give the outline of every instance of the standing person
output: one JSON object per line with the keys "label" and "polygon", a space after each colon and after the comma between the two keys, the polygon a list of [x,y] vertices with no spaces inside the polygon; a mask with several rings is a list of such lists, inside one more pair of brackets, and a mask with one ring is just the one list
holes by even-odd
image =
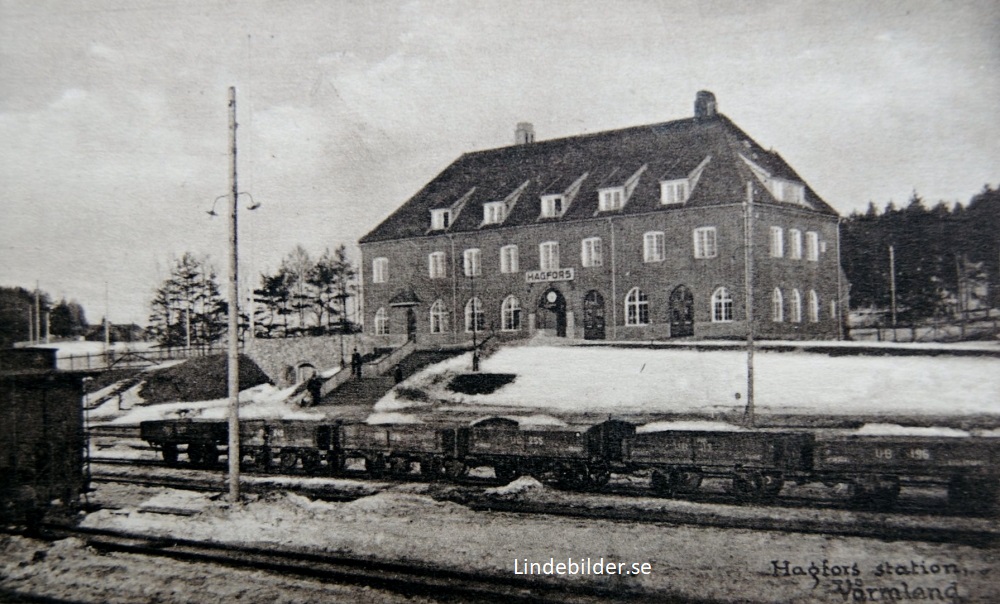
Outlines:
{"label": "standing person", "polygon": [[402,382],[404,378],[403,372],[401,364],[396,364],[394,371],[394,378],[396,385]]}
{"label": "standing person", "polygon": [[351,359],[352,371],[355,378],[360,379],[362,371],[362,358],[356,347],[355,347]]}

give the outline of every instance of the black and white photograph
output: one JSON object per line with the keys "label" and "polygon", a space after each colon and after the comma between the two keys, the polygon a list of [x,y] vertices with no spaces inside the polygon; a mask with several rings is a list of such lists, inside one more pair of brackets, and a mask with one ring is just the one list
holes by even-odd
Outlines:
{"label": "black and white photograph", "polygon": [[383,602],[986,603],[1000,602],[1000,4],[993,0],[571,0],[488,2],[457,0],[0,0],[0,603],[170,604]]}

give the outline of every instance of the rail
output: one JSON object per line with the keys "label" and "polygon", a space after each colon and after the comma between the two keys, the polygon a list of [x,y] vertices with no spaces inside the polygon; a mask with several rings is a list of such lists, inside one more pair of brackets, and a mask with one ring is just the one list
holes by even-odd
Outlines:
{"label": "rail", "polygon": [[217,346],[201,347],[157,348],[142,350],[110,350],[102,352],[74,355],[59,356],[56,360],[56,369],[71,371],[99,369],[109,369],[119,367],[130,367],[154,365],[168,360],[180,360],[214,355],[225,354],[226,348]]}

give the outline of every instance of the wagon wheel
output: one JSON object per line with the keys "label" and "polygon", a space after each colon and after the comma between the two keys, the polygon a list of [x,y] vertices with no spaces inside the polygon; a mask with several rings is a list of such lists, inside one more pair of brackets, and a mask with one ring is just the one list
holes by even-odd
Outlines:
{"label": "wagon wheel", "polygon": [[653,491],[662,496],[671,497],[675,496],[675,484],[672,478],[672,473],[669,474],[661,470],[653,470],[651,477],[650,484]]}
{"label": "wagon wheel", "polygon": [[521,474],[515,461],[508,461],[504,462],[498,462],[494,467],[494,472],[497,479],[505,483],[508,483],[518,478]]}
{"label": "wagon wheel", "polygon": [[343,473],[346,463],[346,457],[342,454],[336,454],[331,452],[327,459],[328,469],[331,474],[338,474]]}
{"label": "wagon wheel", "polygon": [[948,488],[948,501],[950,506],[959,511],[974,514],[982,514],[991,512],[998,507],[1000,490],[995,478],[991,479],[985,476],[975,477],[964,475],[955,475],[950,478]]}
{"label": "wagon wheel", "polygon": [[611,473],[607,465],[601,462],[593,462],[587,466],[587,481],[590,486],[599,487],[606,485],[610,479]]}
{"label": "wagon wheel", "polygon": [[742,471],[734,473],[732,481],[732,490],[737,499],[743,502],[756,502],[764,499],[764,477],[760,472],[754,471],[747,472]]}
{"label": "wagon wheel", "polygon": [[425,458],[420,461],[420,472],[422,476],[433,479],[439,477],[443,472],[443,466],[442,462],[439,458],[431,457],[429,458]]}
{"label": "wagon wheel", "polygon": [[203,445],[202,452],[202,465],[205,467],[211,467],[217,465],[219,461],[220,453],[215,444],[210,443],[210,444]]}
{"label": "wagon wheel", "polygon": [[190,443],[187,448],[187,454],[189,462],[192,466],[201,467],[204,463],[204,459],[205,457],[202,444],[197,443]]}
{"label": "wagon wheel", "polygon": [[693,493],[698,491],[701,485],[703,477],[701,472],[697,469],[686,469],[682,470],[672,470],[670,479],[675,486],[677,493]]}
{"label": "wagon wheel", "polygon": [[294,449],[286,448],[281,450],[279,460],[280,468],[284,471],[291,471],[296,467],[298,460],[298,454]]}
{"label": "wagon wheel", "polygon": [[410,473],[410,462],[407,458],[399,456],[394,456],[389,458],[389,470],[392,475],[397,476],[404,476]]}
{"label": "wagon wheel", "polygon": [[167,464],[172,466],[177,464],[179,455],[178,448],[176,443],[164,443],[162,446],[162,455],[163,459]]}
{"label": "wagon wheel", "polygon": [[588,477],[587,469],[585,465],[569,464],[561,464],[557,470],[558,480],[559,486],[569,489],[579,488],[586,485]]}
{"label": "wagon wheel", "polygon": [[385,457],[381,454],[374,454],[376,455],[369,456],[365,458],[365,468],[368,474],[373,477],[380,477],[384,475],[386,470],[386,462]]}
{"label": "wagon wheel", "polygon": [[452,480],[457,480],[465,476],[468,471],[466,464],[460,460],[452,458],[445,460],[444,467],[445,475]]}
{"label": "wagon wheel", "polygon": [[260,448],[262,449],[257,449],[251,452],[251,463],[253,467],[263,470],[268,470],[272,462],[271,450],[267,448]]}
{"label": "wagon wheel", "polygon": [[784,483],[783,477],[779,474],[771,473],[763,473],[762,478],[763,498],[767,500],[772,500],[777,497],[783,487]]}
{"label": "wagon wheel", "polygon": [[311,474],[315,472],[319,466],[319,456],[316,451],[306,450],[301,453],[301,459],[303,468],[306,472]]}
{"label": "wagon wheel", "polygon": [[891,510],[897,502],[900,490],[900,484],[898,478],[891,476],[865,476],[850,482],[851,492],[851,504],[858,506],[883,511]]}

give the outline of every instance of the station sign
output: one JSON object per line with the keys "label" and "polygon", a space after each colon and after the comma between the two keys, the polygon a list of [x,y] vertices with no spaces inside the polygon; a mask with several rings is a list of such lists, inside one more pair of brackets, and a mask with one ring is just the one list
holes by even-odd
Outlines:
{"label": "station sign", "polygon": [[539,270],[526,272],[526,282],[530,284],[535,283],[551,282],[566,281],[570,281],[574,279],[574,268],[562,268],[551,270]]}

